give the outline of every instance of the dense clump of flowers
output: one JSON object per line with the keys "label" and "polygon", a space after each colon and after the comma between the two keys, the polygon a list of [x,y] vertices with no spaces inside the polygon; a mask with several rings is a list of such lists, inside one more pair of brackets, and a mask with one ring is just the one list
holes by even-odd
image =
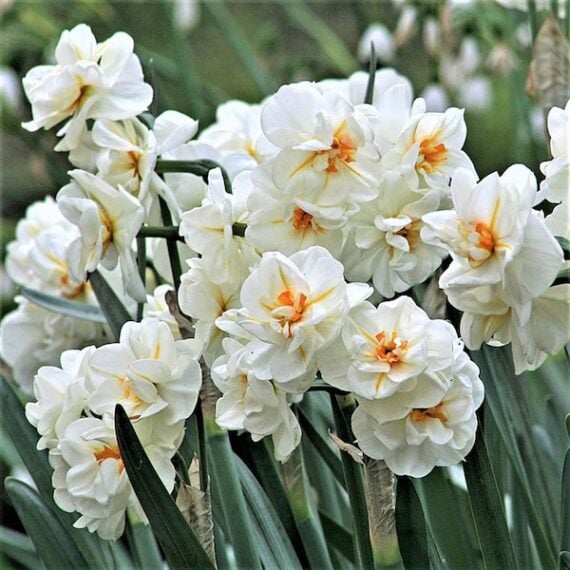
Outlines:
{"label": "dense clump of flowers", "polygon": [[[109,344],[110,332],[105,326],[50,312],[23,299],[0,326],[0,350],[22,388],[35,395],[25,412],[41,436],[37,447],[49,450],[56,503],[64,510],[81,514],[76,524],[111,540],[122,534],[128,509],[145,519],[125,472],[113,427],[114,406],[121,403],[168,491],[174,487],[172,460],[204,383],[210,396],[216,390],[215,420],[222,429],[247,431],[254,441],[271,438],[276,459],[286,462],[300,442],[301,430],[295,408],[316,380],[355,397],[358,405],[351,422],[358,445],[369,458],[384,460],[394,473],[421,478],[435,467],[461,463],[473,446],[484,391],[478,369],[463,349],[510,342],[517,373],[535,368],[569,340],[568,285],[555,283],[565,261],[555,236],[568,236],[563,178],[568,177],[567,128],[569,107],[551,110],[549,121],[553,159],[541,165],[545,177],[540,186],[528,168],[518,164],[480,180],[463,147],[468,133],[461,108],[427,111],[424,99],[414,99],[410,81],[389,68],[376,72],[371,100],[364,102],[369,75],[359,71],[347,79],[287,84],[258,105],[233,100],[218,107],[216,121],[197,136],[198,122],[173,110],[152,118],[139,116],[151,103],[152,91],[144,82],[130,36],[120,33],[99,45],[86,25],[64,33],[56,50],[57,65],[31,69],[23,83],[34,113],[26,129],[50,128],[66,120],[57,149],[69,151],[71,181],[57,195],[31,207],[8,248],[7,271],[16,283],[74,303],[98,304],[88,278],[97,269],[114,289],[124,292],[126,310],[145,318],[124,324],[117,342]],[[432,319],[413,299],[425,281],[437,282],[451,305],[461,311],[461,340],[448,320]],[[182,259],[182,275],[166,265],[165,236]],[[156,173],[163,158],[196,166],[186,172]],[[534,206],[543,199],[561,204],[546,219]],[[154,227],[169,217],[177,229]],[[451,261],[443,273],[438,268],[449,254]],[[140,245],[148,231],[148,248]]]}

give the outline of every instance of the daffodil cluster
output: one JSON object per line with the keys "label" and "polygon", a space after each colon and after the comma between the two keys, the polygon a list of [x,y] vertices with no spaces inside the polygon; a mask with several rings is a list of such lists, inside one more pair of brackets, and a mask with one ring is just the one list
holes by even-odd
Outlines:
{"label": "daffodil cluster", "polygon": [[[317,379],[331,389],[354,395],[358,404],[351,426],[364,454],[384,461],[395,473],[422,477],[435,467],[460,463],[473,447],[483,391],[478,369],[464,350],[486,343],[511,343],[517,372],[535,368],[568,341],[568,290],[555,282],[565,262],[555,235],[568,235],[563,203],[546,219],[534,206],[542,199],[564,202],[564,178],[568,177],[567,135],[568,109],[553,109],[549,118],[554,160],[544,164],[540,194],[533,174],[521,164],[480,179],[463,148],[467,132],[461,108],[427,113],[424,99],[414,99],[410,81],[389,68],[372,76],[359,71],[347,79],[286,84],[258,105],[233,100],[219,106],[215,123],[198,133],[198,122],[171,109],[154,118],[146,111],[152,99],[130,37],[122,32],[99,44],[86,25],[64,32],[56,49],[56,65],[33,68],[23,80],[34,118],[23,126],[31,131],[63,123],[56,151],[69,151],[70,181],[52,198],[31,206],[8,249],[7,270],[16,283],[76,303],[97,304],[89,278],[97,270],[123,300],[126,310],[145,318],[124,324],[118,342],[110,343],[111,331],[104,325],[50,312],[25,300],[2,321],[0,348],[20,387],[35,394],[26,414],[41,436],[39,447],[49,450],[56,501],[60,508],[81,514],[76,524],[113,540],[122,533],[127,508],[141,511],[124,469],[113,428],[114,405],[123,405],[150,459],[170,491],[174,483],[173,457],[198,399],[202,376],[200,364],[217,389],[216,420],[222,429],[247,431],[254,441],[270,436],[276,459],[286,461],[300,442],[301,428],[294,409]],[[450,304],[462,311],[461,340],[450,322],[431,319],[414,300],[401,294],[436,277]],[[182,275],[168,261],[178,257],[182,263]],[[452,259],[443,273],[438,269],[449,255]]]}

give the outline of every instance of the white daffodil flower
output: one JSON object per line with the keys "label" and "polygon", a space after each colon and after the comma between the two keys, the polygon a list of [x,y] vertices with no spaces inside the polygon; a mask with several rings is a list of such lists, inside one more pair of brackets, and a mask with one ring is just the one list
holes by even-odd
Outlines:
{"label": "white daffodil flower", "polygon": [[458,340],[455,344],[452,364],[437,374],[447,381],[434,383],[425,376],[420,376],[414,389],[410,391],[399,391],[387,398],[370,401],[358,397],[359,405],[352,418],[352,427],[358,443],[363,452],[370,457],[384,460],[390,469],[398,475],[421,477],[426,475],[436,466],[447,466],[459,463],[465,458],[474,444],[477,425],[476,409],[481,405],[484,391],[477,366],[471,362],[463,350],[462,344]]}
{"label": "white daffodil flower", "polygon": [[232,178],[236,176],[241,172],[251,170],[275,153],[276,149],[263,135],[260,118],[262,106],[258,104],[250,104],[237,100],[230,100],[217,107],[216,114],[216,122],[200,133],[199,141],[209,144],[220,153],[221,162]]}
{"label": "white daffodil flower", "polygon": [[289,255],[316,245],[324,247],[334,256],[338,256],[343,242],[343,233],[341,229],[344,220],[330,219],[324,213],[322,208],[315,208],[309,203],[305,203],[302,199],[281,195],[278,199],[263,191],[255,189],[250,195],[248,201],[249,215],[245,238],[260,251],[279,251],[285,255]]}
{"label": "white daffodil flower", "polygon": [[257,339],[250,346],[252,353],[251,359],[255,375],[262,380],[274,379],[278,386],[305,375],[308,369],[314,367],[314,358],[318,352],[333,342],[340,332],[349,304],[347,286],[343,277],[343,266],[321,247],[314,246],[288,257],[276,252],[267,252],[243,284],[240,295],[242,308],[227,311],[216,321],[216,325],[226,332],[249,339]]}
{"label": "white daffodil flower", "polygon": [[354,105],[336,93],[320,91],[317,85],[306,82],[282,86],[276,94],[267,99],[263,105],[261,120],[263,134],[280,150],[268,165],[274,184],[284,193],[301,197],[308,202],[323,206],[340,206],[372,199],[377,193],[376,184],[378,175],[379,159],[378,152],[372,143],[373,131],[367,115],[375,114],[374,107]]}
{"label": "white daffodil flower", "polygon": [[568,202],[568,182],[570,178],[570,99],[564,109],[553,107],[549,112],[547,120],[547,126],[550,137],[550,150],[553,158],[549,161],[543,162],[540,167],[545,179],[541,184],[540,196],[552,202]]}
{"label": "white daffodil flower", "polygon": [[442,113],[429,113],[412,115],[410,123],[400,135],[392,148],[382,156],[382,167],[387,171],[395,170],[406,177],[411,187],[418,190],[426,187],[438,189],[445,189],[448,185],[457,168],[464,168],[474,173],[474,168],[468,156],[461,149],[466,139],[466,128],[462,109],[451,108]]}
{"label": "white daffodil flower", "polygon": [[12,370],[12,374],[20,389],[26,394],[32,394],[32,381],[39,368],[46,365],[57,366],[64,350],[82,348],[89,345],[98,345],[109,340],[104,325],[51,312],[27,301],[21,297],[16,297],[18,308],[7,314],[0,323],[0,356]]}
{"label": "white daffodil flower", "polygon": [[216,319],[222,316],[226,310],[240,308],[240,291],[245,276],[234,275],[232,279],[221,284],[215,282],[207,265],[203,259],[188,259],[189,270],[182,275],[178,296],[178,300],[181,310],[195,321],[195,338],[204,344],[203,355],[206,365],[211,366],[214,360],[222,354],[222,340],[225,335],[215,324]]}
{"label": "white daffodil flower", "polygon": [[[247,215],[247,200],[250,190],[249,184],[241,184],[239,179],[234,181],[232,194],[226,193],[221,170],[213,168],[208,175],[208,193],[201,206],[183,213],[180,226],[180,233],[190,248],[203,256],[208,268],[211,278],[220,284],[232,280],[235,275],[241,274],[258,259],[252,246],[248,244],[244,238],[234,235],[232,227],[234,223],[243,223]],[[237,178],[248,177],[248,173],[244,173]]]}
{"label": "white daffodil flower", "polygon": [[32,106],[33,120],[22,124],[28,130],[49,129],[65,120],[70,119],[58,132],[58,136],[64,136],[55,149],[61,151],[70,151],[79,145],[88,119],[120,120],[134,117],[146,109],[152,100],[152,88],[144,82],[141,66],[138,57],[133,54],[133,40],[128,34],[121,32],[115,34],[103,43],[97,43],[89,26],[80,23],[71,30],[63,32],[55,51],[56,65],[42,65],[31,69],[23,79],[24,90]]}
{"label": "white daffodil flower", "polygon": [[[318,363],[323,379],[331,385],[371,400],[391,397],[396,392],[409,392],[414,390],[420,373],[435,373],[450,365],[457,336],[450,324],[440,320],[432,320],[408,297],[400,297],[393,301],[381,303],[378,308],[365,301],[351,308],[342,331],[342,339],[320,354]],[[437,376],[432,376],[435,383],[440,381]],[[427,383],[431,380],[420,380]]]}
{"label": "white daffodil flower", "polygon": [[154,319],[143,319],[140,323],[128,322],[123,326],[119,343],[105,345],[99,348],[91,355],[85,385],[90,394],[88,402],[90,409],[100,415],[105,414],[112,415],[117,402],[123,406],[131,419],[136,420],[152,417],[155,422],[170,426],[190,416],[196,404],[201,383],[201,371],[197,360],[201,346],[199,342],[192,340],[175,340],[167,324]]}
{"label": "white daffodil flower", "polygon": [[[146,520],[130,484],[119,450],[111,417],[100,419],[90,417],[77,419],[67,426],[56,448],[50,450],[49,458],[54,471],[52,481],[55,489],[54,498],[57,505],[66,512],[77,512],[81,515],[73,525],[77,528],[86,528],[91,532],[96,532],[102,538],[108,540],[117,540],[124,532],[126,508],[134,509],[142,519]],[[169,493],[174,487],[175,471],[170,461],[173,451],[159,447],[146,432],[135,427],[146,453]]]}
{"label": "white daffodil flower", "polygon": [[176,213],[178,209],[172,192],[154,171],[158,156],[171,151],[185,143],[196,134],[198,122],[176,111],[167,111],[156,117],[152,132],[138,119],[119,121],[100,120],[95,122],[92,133],[93,141],[101,148],[97,160],[98,175],[114,186],[120,186],[139,200],[149,216],[157,195],[161,195]]}
{"label": "white daffodil flower", "polygon": [[174,288],[168,284],[164,284],[155,288],[152,295],[147,295],[147,299],[143,311],[143,316],[150,319],[156,319],[167,324],[169,327],[173,337],[175,340],[179,340],[181,337],[179,326],[175,318],[171,313],[168,305],[166,301],[166,294],[171,291],[174,292]]}
{"label": "white daffodil flower", "polygon": [[429,190],[421,196],[410,188],[405,179],[393,173],[386,173],[381,186],[380,196],[375,200],[362,205],[360,211],[350,219],[349,226],[351,230],[341,258],[345,265],[347,279],[366,282],[372,278],[374,285],[381,295],[390,299],[397,292],[405,291],[414,285],[422,282],[436,270],[447,253],[444,248],[424,242],[421,238],[422,216],[427,213],[436,211],[440,207],[441,193],[436,190]]}
{"label": "white daffodil flower", "polygon": [[301,437],[301,428],[295,415],[291,410],[286,393],[269,381],[258,378],[251,364],[248,360],[249,349],[236,340],[228,338],[223,341],[225,353],[214,362],[212,369],[212,379],[223,395],[216,403],[216,421],[220,426],[230,430],[246,430],[251,434],[253,441],[258,441],[267,436],[271,436],[274,444],[274,452],[276,460],[284,462],[299,444]]}
{"label": "white daffodil flower", "polygon": [[70,423],[80,418],[87,404],[88,394],[84,385],[85,377],[89,360],[96,347],[91,346],[81,350],[67,350],[61,356],[61,368],[53,366],[44,366],[39,369],[34,379],[33,387],[35,402],[26,403],[26,418],[37,430],[41,437],[36,445],[38,449],[50,449],[56,447],[66,428]]}
{"label": "white daffodil flower", "polygon": [[114,269],[119,262],[125,291],[135,300],[143,300],[147,297],[136,266],[132,244],[144,220],[144,210],[137,200],[120,187],[116,189],[101,179],[87,172],[74,170],[69,172],[73,181],[61,189],[57,196],[57,203],[64,216],[79,228],[80,235],[68,248],[68,260],[70,272],[76,280],[82,281],[88,272],[95,270],[100,262],[107,269]]}

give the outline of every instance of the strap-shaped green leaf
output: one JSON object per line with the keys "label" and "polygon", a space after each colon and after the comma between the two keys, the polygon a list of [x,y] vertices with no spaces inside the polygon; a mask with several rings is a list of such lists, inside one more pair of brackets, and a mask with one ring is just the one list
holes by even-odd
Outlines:
{"label": "strap-shaped green leaf", "polygon": [[355,555],[352,534],[344,528],[320,509],[319,510],[319,516],[327,542],[347,559],[354,564],[355,560]]}
{"label": "strap-shaped green leaf", "polygon": [[114,337],[118,340],[120,336],[121,329],[125,322],[133,320],[133,318],[99,271],[96,270],[89,274],[89,281],[92,286],[102,311],[113,333]]}
{"label": "strap-shaped green leaf", "polygon": [[278,567],[293,570],[302,567],[287,534],[272,505],[259,483],[242,460],[236,456],[236,462],[240,480],[246,500],[251,509],[254,519],[254,524],[258,526],[271,550]]}
{"label": "strap-shaped green leaf", "polygon": [[38,556],[32,541],[29,537],[21,533],[0,525],[0,552],[25,567],[32,570],[40,570],[43,566]]}
{"label": "strap-shaped green leaf", "polygon": [[[561,524],[560,547],[561,553],[565,551],[570,551],[570,448],[566,453],[562,471],[562,489],[561,512]],[[560,558],[560,567],[564,569],[564,560],[562,556]],[[570,563],[570,556],[568,556],[565,561]]]}
{"label": "strap-shaped green leaf", "polygon": [[104,314],[98,306],[86,303],[81,303],[52,295],[23,287],[21,291],[22,296],[31,302],[43,308],[57,313],[76,318],[93,322],[106,323],[107,321]]}
{"label": "strap-shaped green leaf", "polygon": [[6,490],[26,531],[32,540],[40,557],[48,570],[60,570],[64,568],[83,568],[89,566],[83,555],[50,508],[45,503],[37,492],[27,484],[10,476],[5,483]]}
{"label": "strap-shaped green leaf", "polygon": [[430,568],[426,525],[422,507],[412,482],[409,477],[399,477],[396,486],[396,524],[400,553],[406,570]]}
{"label": "strap-shaped green leaf", "polygon": [[518,568],[514,551],[506,521],[502,499],[488,455],[483,434],[479,432],[473,449],[464,463],[464,471],[477,532],[485,565],[488,568],[499,568],[506,570]]}
{"label": "strap-shaped green leaf", "polygon": [[167,491],[147,456],[122,406],[117,405],[115,411],[115,428],[121,456],[130,481],[144,511],[148,518],[154,534],[161,546],[171,567],[183,569],[192,568],[214,568],[212,563],[196,537],[178,509],[173,499]]}
{"label": "strap-shaped green leaf", "polygon": [[210,171],[216,168],[220,168],[222,175],[226,192],[232,194],[232,189],[231,180],[226,170],[221,165],[214,161],[209,159],[193,160],[188,161],[180,160],[173,160],[159,159],[156,164],[155,169],[157,173],[189,173],[201,177],[206,183],[208,180],[208,175]]}

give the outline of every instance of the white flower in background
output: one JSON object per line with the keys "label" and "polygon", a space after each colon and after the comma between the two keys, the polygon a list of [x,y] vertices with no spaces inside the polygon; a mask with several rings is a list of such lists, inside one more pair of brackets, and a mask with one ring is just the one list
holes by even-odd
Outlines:
{"label": "white flower in background", "polygon": [[196,0],[175,0],[173,4],[173,8],[175,16],[174,17],[175,22],[185,31],[191,30],[200,22],[200,3]]}
{"label": "white flower in background", "polygon": [[395,45],[390,31],[383,24],[375,23],[369,26],[364,33],[359,41],[358,48],[358,59],[365,63],[369,61],[371,56],[371,43],[374,47],[378,61],[385,63],[390,63],[394,59],[395,51]]}
{"label": "white flower in background", "polygon": [[332,385],[371,400],[391,397],[398,392],[413,392],[418,384],[441,383],[436,373],[450,365],[457,336],[450,324],[440,320],[432,320],[408,297],[401,297],[396,300],[382,303],[376,308],[366,301],[351,308],[342,331],[342,339],[321,353],[318,362],[323,379]]}
{"label": "white flower in background", "polygon": [[201,371],[197,360],[202,344],[193,340],[175,340],[167,324],[154,319],[143,319],[140,323],[126,322],[121,331],[120,342],[100,347],[91,355],[85,385],[89,393],[89,406],[95,413],[112,415],[116,404],[120,402],[131,419],[137,420],[151,417],[162,425],[170,426],[190,416],[196,404],[201,383]]}
{"label": "white flower in background", "polygon": [[69,317],[46,310],[17,296],[18,308],[5,316],[0,323],[0,355],[12,371],[13,377],[22,391],[27,394],[32,394],[32,381],[39,368],[45,365],[59,366],[60,356],[65,350],[82,348],[93,344],[97,345],[109,340],[104,325]]}
{"label": "white flower in background", "polygon": [[49,366],[44,366],[39,369],[34,379],[33,387],[34,395],[36,401],[26,404],[26,416],[28,420],[37,430],[41,437],[37,445],[38,449],[50,449],[56,447],[60,438],[69,424],[79,418],[86,407],[88,394],[84,385],[84,381],[89,359],[96,347],[91,346],[81,350],[69,350],[62,353],[61,358],[61,367]]}
{"label": "white flower in background", "polygon": [[343,241],[343,234],[341,229],[344,219],[336,220],[336,209],[313,208],[310,203],[305,203],[302,199],[282,195],[277,198],[261,190],[254,189],[248,200],[249,217],[245,235],[247,240],[260,251],[278,251],[284,254],[289,255],[315,245],[319,245],[325,248],[335,256],[339,254]]}
{"label": "white flower in background", "polygon": [[252,169],[267,158],[268,154],[272,154],[276,151],[263,135],[261,128],[261,104],[250,104],[237,100],[231,100],[219,106],[216,111],[216,122],[200,133],[199,141],[209,144],[219,152],[221,157],[221,162],[232,178],[241,172]]}
{"label": "white flower in background", "polygon": [[417,29],[417,17],[418,13],[417,8],[411,5],[405,5],[402,9],[396,27],[394,34],[394,40],[397,47],[404,45],[415,33]]}
{"label": "white flower in background", "polygon": [[120,186],[140,200],[149,216],[157,194],[161,195],[175,213],[178,209],[175,200],[169,188],[154,171],[158,156],[171,151],[185,143],[195,135],[199,123],[184,114],[174,111],[166,111],[157,117],[151,131],[138,118],[119,122],[103,120],[96,121],[92,133],[93,140],[100,148],[97,161],[98,175],[114,186]]}
{"label": "white flower in background", "polygon": [[421,97],[425,102],[427,112],[432,112],[443,113],[449,106],[449,98],[446,91],[443,86],[438,83],[429,83],[424,89],[421,94]]}
{"label": "white flower in background", "polygon": [[240,292],[242,283],[246,276],[234,275],[232,279],[221,284],[215,282],[204,259],[188,259],[189,270],[182,275],[178,296],[178,302],[183,313],[191,317],[195,324],[195,338],[203,343],[203,356],[207,365],[211,366],[213,362],[222,352],[222,340],[225,336],[223,332],[215,326],[215,321],[227,310],[240,307]]}
{"label": "white flower in background", "polygon": [[15,71],[8,67],[0,66],[0,102],[5,104],[14,112],[20,109],[22,101],[22,96],[19,78]]}
{"label": "white flower in background", "polygon": [[470,111],[483,111],[489,108],[493,101],[492,83],[488,77],[480,76],[476,76],[465,81],[459,89],[457,95],[459,103]]}
{"label": "white flower in background", "polygon": [[372,401],[358,398],[359,405],[352,418],[352,425],[358,444],[364,453],[374,459],[382,459],[395,474],[422,477],[426,475],[436,466],[447,466],[456,464],[464,460],[474,444],[477,425],[476,409],[481,405],[484,391],[477,366],[471,362],[463,350],[461,342],[456,341],[453,360],[447,368],[439,372],[438,376],[446,382],[431,383],[426,376],[420,377],[414,389],[408,392],[400,391],[387,398]]}
{"label": "white flower in background", "polygon": [[530,208],[536,198],[536,181],[531,171],[520,165],[513,165],[500,178],[495,172],[478,183],[472,173],[462,170],[454,176],[451,192],[455,210],[430,213],[423,216],[425,225],[421,233],[423,241],[445,246],[451,253],[453,262],[440,278],[440,285],[449,296],[452,288],[469,288],[485,285],[501,285],[500,294],[503,301],[514,308],[523,324],[527,318],[530,308],[529,300],[543,293],[553,282],[563,262],[562,250],[538,214]]}
{"label": "white flower in background", "polygon": [[427,113],[414,117],[410,124],[402,133],[396,142],[394,147],[385,154],[382,159],[382,165],[387,170],[396,170],[406,176],[411,186],[415,188],[422,188],[426,187],[444,189],[448,184],[456,169],[460,167],[474,171],[471,161],[462,149],[466,136],[466,129],[463,110],[451,108],[442,113]]}
{"label": "white flower in background", "polygon": [[424,47],[428,55],[434,58],[438,57],[442,49],[443,41],[441,27],[437,19],[432,16],[425,18],[423,24],[422,37]]}
{"label": "white flower in background", "polygon": [[423,226],[422,215],[439,209],[441,196],[438,190],[427,191],[423,196],[411,190],[404,179],[389,172],[383,179],[379,198],[362,206],[360,212],[351,218],[350,223],[352,229],[341,258],[345,266],[347,279],[366,282],[372,278],[375,288],[385,297],[392,297],[394,293],[404,291],[414,285],[422,282],[433,273],[447,254],[445,249],[425,243],[419,235]]}
{"label": "white flower in background", "polygon": [[217,168],[209,171],[207,196],[200,207],[183,213],[179,231],[189,247],[203,256],[206,261],[211,278],[220,284],[230,280],[236,275],[243,274],[255,261],[257,257],[253,249],[242,237],[234,236],[232,227],[234,223],[242,223],[246,221],[247,211],[247,200],[250,189],[249,184],[240,184],[241,177],[249,177],[245,172],[234,181],[232,195],[226,192],[221,170]]}
{"label": "white flower in background", "polygon": [[[112,416],[99,419],[90,417],[79,419],[69,424],[62,435],[58,446],[50,451],[49,458],[54,471],[52,482],[55,488],[54,499],[57,505],[66,512],[77,512],[81,515],[73,525],[77,528],[86,528],[91,532],[96,532],[102,539],[117,540],[123,533],[127,508],[135,510],[142,520],[146,519],[130,484],[119,450],[112,422]],[[146,453],[169,493],[174,487],[175,471],[170,461],[174,451],[160,447],[143,429],[136,429],[141,425],[136,423],[135,428]]]}
{"label": "white flower in background", "polygon": [[340,332],[349,304],[347,289],[343,276],[343,266],[321,247],[315,246],[288,257],[276,252],[263,253],[261,261],[245,281],[241,290],[241,309],[228,310],[216,322],[217,326],[226,332],[249,339],[257,339],[250,344],[252,366],[257,378],[265,380],[272,379],[280,385],[303,376],[313,366],[316,354],[334,341]]}
{"label": "white flower in background", "polygon": [[106,269],[114,269],[119,263],[125,292],[137,300],[144,300],[146,296],[136,265],[132,244],[144,220],[144,210],[137,200],[120,187],[114,188],[101,179],[87,172],[74,170],[69,173],[73,181],[61,189],[57,196],[57,203],[65,217],[79,228],[80,236],[69,246],[67,259],[71,275],[78,281],[84,280],[86,274],[95,270],[100,262]]}
{"label": "white flower in background", "polygon": [[248,358],[248,347],[233,339],[228,338],[223,341],[225,353],[216,360],[212,368],[212,379],[223,395],[216,403],[216,423],[227,430],[246,430],[251,434],[253,441],[258,441],[267,436],[272,436],[275,458],[279,461],[286,461],[301,440],[301,429],[295,414],[291,411],[287,395],[270,381],[258,378]]}
{"label": "white flower in background", "polygon": [[103,43],[97,43],[89,26],[81,23],[71,30],[63,32],[55,51],[56,65],[42,65],[31,69],[23,79],[24,90],[32,106],[33,120],[22,124],[28,131],[35,131],[41,128],[48,129],[65,120],[70,119],[58,132],[58,136],[65,135],[55,148],[61,151],[68,151],[77,147],[88,119],[102,119],[119,120],[134,117],[146,109],[152,100],[152,88],[144,82],[141,66],[137,57],[133,53],[133,40],[128,34],[121,32],[115,34]]}
{"label": "white flower in background", "polygon": [[168,284],[164,284],[155,288],[152,295],[147,295],[143,316],[147,318],[154,319],[164,322],[168,325],[174,339],[178,341],[181,337],[179,326],[174,316],[171,314],[168,303],[166,301],[166,294],[170,292],[174,292],[174,288]]}
{"label": "white flower in background", "polygon": [[546,179],[541,184],[540,196],[552,202],[567,202],[570,176],[570,99],[564,109],[554,107],[548,112],[547,126],[550,137],[550,150],[553,158],[549,161],[543,162],[540,168]]}
{"label": "white flower in background", "polygon": [[263,133],[280,151],[265,167],[270,171],[275,186],[285,194],[298,196],[317,206],[329,206],[348,207],[352,204],[370,199],[375,196],[379,162],[378,152],[372,143],[373,131],[368,116],[374,113],[374,107],[354,105],[334,92],[321,92],[316,84],[304,82],[281,87],[277,93],[266,100],[262,107],[261,122]]}

